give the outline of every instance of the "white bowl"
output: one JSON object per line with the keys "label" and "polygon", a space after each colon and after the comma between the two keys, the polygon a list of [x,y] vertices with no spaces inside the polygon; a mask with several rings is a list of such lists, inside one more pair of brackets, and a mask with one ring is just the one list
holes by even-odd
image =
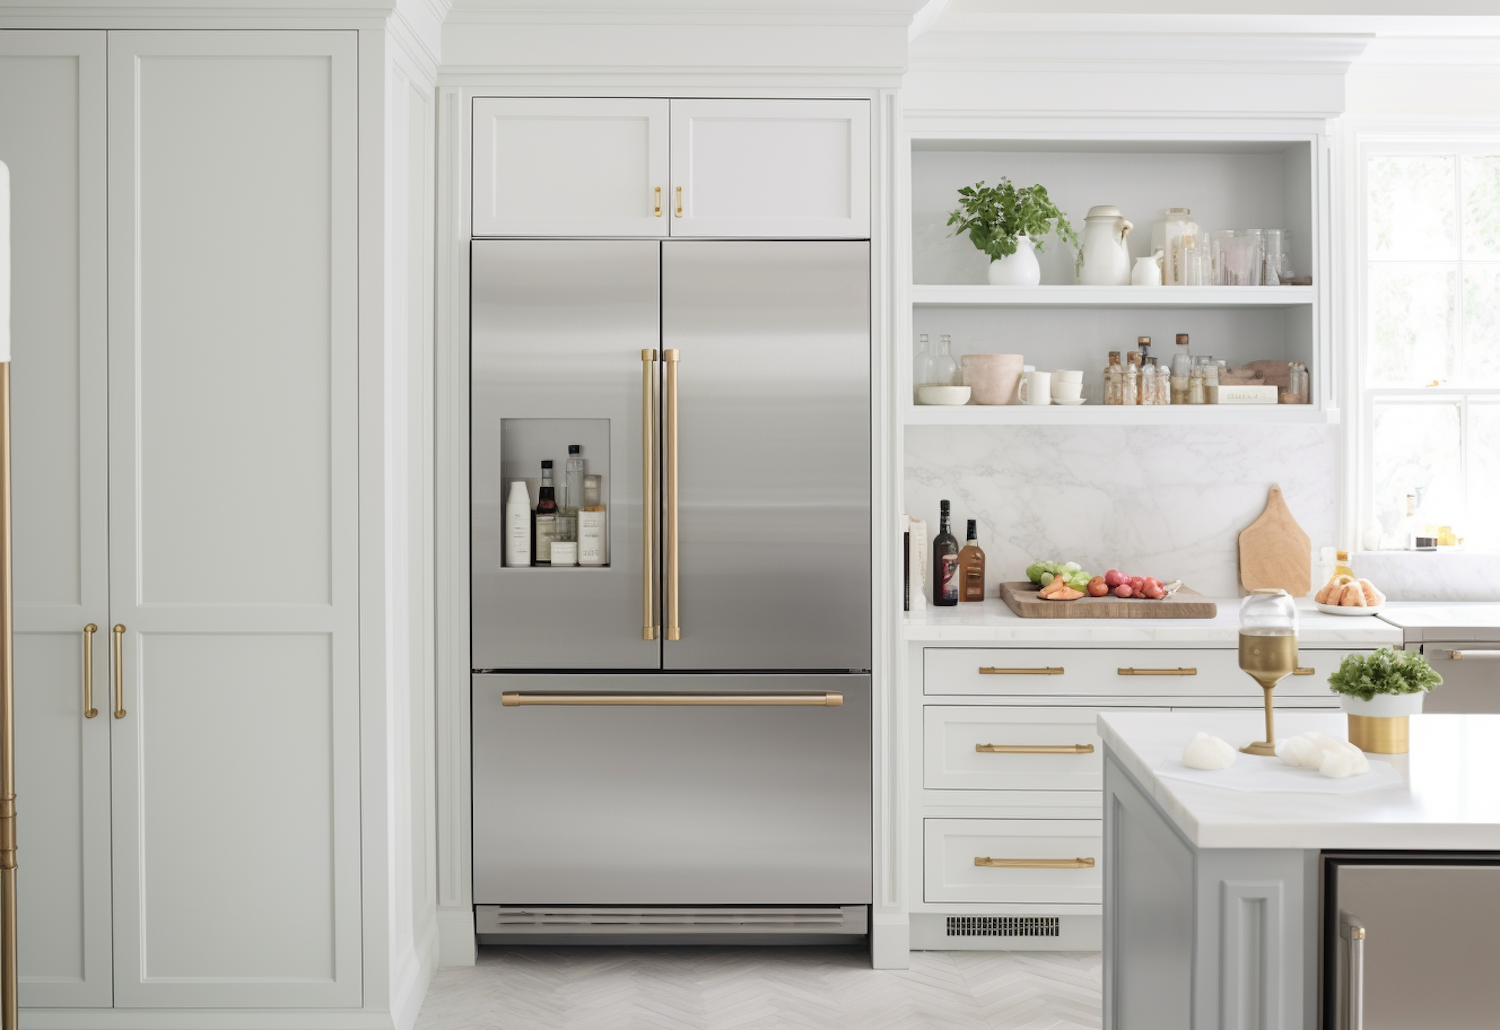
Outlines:
{"label": "white bowl", "polygon": [[1375,615],[1384,609],[1384,603],[1374,606],[1365,607],[1332,605],[1315,601],[1316,608],[1321,612],[1332,615],[1349,616]]}
{"label": "white bowl", "polygon": [[923,385],[918,387],[917,394],[920,403],[926,405],[964,405],[968,403],[972,390],[970,386]]}

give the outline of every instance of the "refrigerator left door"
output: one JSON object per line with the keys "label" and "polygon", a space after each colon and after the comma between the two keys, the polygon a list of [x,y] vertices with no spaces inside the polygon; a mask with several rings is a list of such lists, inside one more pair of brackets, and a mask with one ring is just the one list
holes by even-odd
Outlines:
{"label": "refrigerator left door", "polygon": [[[648,482],[653,457],[644,450],[644,380],[654,380],[655,366],[643,363],[642,353],[659,347],[659,244],[649,241],[591,240],[475,240],[471,256],[471,656],[473,669],[657,669],[660,663],[653,570],[643,539],[643,497],[655,492]],[[537,505],[541,459],[552,460],[558,505],[563,505],[569,444],[581,444],[586,474],[600,474],[607,564],[594,567],[505,566],[504,544],[506,497],[513,481],[524,478],[531,507]]]}

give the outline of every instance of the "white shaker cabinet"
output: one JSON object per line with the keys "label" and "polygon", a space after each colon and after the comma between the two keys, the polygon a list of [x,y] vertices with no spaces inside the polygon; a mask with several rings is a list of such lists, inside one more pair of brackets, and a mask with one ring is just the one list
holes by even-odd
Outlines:
{"label": "white shaker cabinet", "polygon": [[869,103],[862,100],[673,100],[672,105],[672,137],[673,236],[806,238],[868,238],[870,234]]}
{"label": "white shaker cabinet", "polygon": [[[112,724],[107,688],[109,623],[106,299],[105,32],[0,31],[0,156],[12,173],[13,441],[16,758],[18,805],[18,955],[21,1005],[87,1007],[111,1005],[109,760]],[[95,625],[91,648],[93,718],[84,706],[84,627]]]}
{"label": "white shaker cabinet", "polygon": [[868,238],[870,234],[869,103],[863,100],[481,98],[473,100],[473,231],[475,236],[722,237],[757,238]]}
{"label": "white shaker cabinet", "polygon": [[109,33],[109,463],[110,615],[101,635],[121,656],[123,718],[110,720],[116,1007],[358,1006],[361,1001],[359,798],[356,32],[123,31]]}
{"label": "white shaker cabinet", "polygon": [[668,100],[651,99],[478,98],[473,105],[473,232],[475,236],[612,236],[663,237],[668,235]]}

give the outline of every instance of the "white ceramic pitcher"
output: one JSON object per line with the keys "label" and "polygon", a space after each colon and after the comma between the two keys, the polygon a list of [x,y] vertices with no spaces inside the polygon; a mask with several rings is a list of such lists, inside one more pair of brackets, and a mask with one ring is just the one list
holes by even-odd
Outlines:
{"label": "white ceramic pitcher", "polygon": [[1131,285],[1131,262],[1126,238],[1133,226],[1114,205],[1094,206],[1087,213],[1076,266],[1079,284],[1102,286]]}

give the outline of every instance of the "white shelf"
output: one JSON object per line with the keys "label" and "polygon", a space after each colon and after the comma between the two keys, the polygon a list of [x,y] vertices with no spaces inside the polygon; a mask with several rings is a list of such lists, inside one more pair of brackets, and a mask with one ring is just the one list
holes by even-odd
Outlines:
{"label": "white shelf", "polygon": [[1309,286],[1259,287],[1108,287],[1053,285],[1018,287],[979,285],[912,285],[909,296],[914,307],[1015,307],[1038,308],[1106,307],[1180,308],[1289,308],[1313,305],[1316,288]]}
{"label": "white shelf", "polygon": [[912,404],[905,407],[903,419],[905,425],[977,426],[982,425],[1070,426],[1105,425],[1281,425],[1336,424],[1339,420],[1338,410],[1322,410],[1312,405],[1219,405],[1127,406],[1102,405],[1052,406],[998,405],[928,406]]}

